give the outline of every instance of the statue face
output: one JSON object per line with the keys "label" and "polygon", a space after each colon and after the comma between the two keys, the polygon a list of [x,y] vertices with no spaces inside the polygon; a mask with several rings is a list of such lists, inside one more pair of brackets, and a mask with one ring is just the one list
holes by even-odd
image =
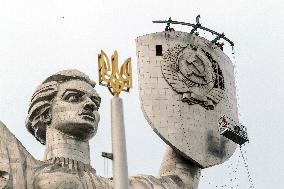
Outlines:
{"label": "statue face", "polygon": [[59,85],[58,92],[52,103],[51,112],[52,118],[50,126],[56,129],[71,136],[75,137],[81,140],[87,140],[91,138],[96,133],[100,116],[99,118],[98,108],[100,103],[100,99],[97,93],[94,88],[84,81],[74,80],[63,83]]}

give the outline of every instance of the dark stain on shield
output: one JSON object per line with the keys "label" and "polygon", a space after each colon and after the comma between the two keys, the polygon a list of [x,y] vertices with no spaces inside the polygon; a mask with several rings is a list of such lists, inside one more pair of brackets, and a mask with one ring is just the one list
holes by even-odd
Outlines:
{"label": "dark stain on shield", "polygon": [[222,138],[216,138],[218,137],[214,136],[213,131],[208,131],[207,134],[207,142],[208,146],[207,150],[210,154],[215,156],[221,159],[225,158],[226,154],[226,145],[227,141]]}

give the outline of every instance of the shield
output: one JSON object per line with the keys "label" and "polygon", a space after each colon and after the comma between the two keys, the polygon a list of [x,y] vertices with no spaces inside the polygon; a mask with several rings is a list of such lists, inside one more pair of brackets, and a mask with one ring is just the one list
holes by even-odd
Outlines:
{"label": "shield", "polygon": [[203,38],[183,32],[160,32],[139,37],[136,39],[138,66],[140,100],[143,113],[149,124],[155,132],[161,138],[176,151],[186,158],[203,168],[208,167],[222,163],[232,156],[236,148],[236,144],[224,137],[220,135],[218,121],[224,115],[238,122],[237,106],[234,76],[234,67],[231,61],[223,52],[223,51],[209,41]]}

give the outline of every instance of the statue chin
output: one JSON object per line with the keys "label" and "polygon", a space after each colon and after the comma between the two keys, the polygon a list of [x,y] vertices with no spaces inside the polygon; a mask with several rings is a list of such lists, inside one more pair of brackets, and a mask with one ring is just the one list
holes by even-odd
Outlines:
{"label": "statue chin", "polygon": [[89,140],[96,134],[97,130],[97,123],[96,125],[92,124],[80,123],[68,123],[61,125],[57,125],[53,127],[51,127],[71,137],[75,138],[79,140],[85,141]]}

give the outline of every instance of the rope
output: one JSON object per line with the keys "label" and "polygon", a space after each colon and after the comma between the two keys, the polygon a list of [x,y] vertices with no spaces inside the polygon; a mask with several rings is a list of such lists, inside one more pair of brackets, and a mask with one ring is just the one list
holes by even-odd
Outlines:
{"label": "rope", "polygon": [[243,161],[246,169],[250,185],[250,188],[255,188],[252,180],[248,165],[247,160],[248,159],[244,157],[244,152],[243,154],[242,149],[240,145],[240,150]]}
{"label": "rope", "polygon": [[[237,178],[237,173],[239,169],[238,170],[240,161],[241,158],[241,155],[239,153],[236,165],[232,170],[232,171],[233,172],[228,174],[233,176],[231,177],[230,181],[233,182],[234,182],[234,186],[230,188],[235,188],[233,187],[238,188],[239,186],[239,184],[237,182],[238,176]],[[232,164],[233,166],[233,163]]]}
{"label": "rope", "polygon": [[[224,183],[220,185],[215,185],[217,184],[212,183],[212,181],[207,181],[206,183],[209,185],[213,185],[212,187],[216,188],[233,189],[239,189],[239,178],[237,174],[238,174],[240,162],[241,162],[241,154],[239,153],[237,158],[237,162],[235,161],[230,163],[227,167],[228,171],[229,170],[226,175],[227,175],[226,178],[228,177],[228,180]],[[203,174],[201,177],[202,178],[204,178]]]}

